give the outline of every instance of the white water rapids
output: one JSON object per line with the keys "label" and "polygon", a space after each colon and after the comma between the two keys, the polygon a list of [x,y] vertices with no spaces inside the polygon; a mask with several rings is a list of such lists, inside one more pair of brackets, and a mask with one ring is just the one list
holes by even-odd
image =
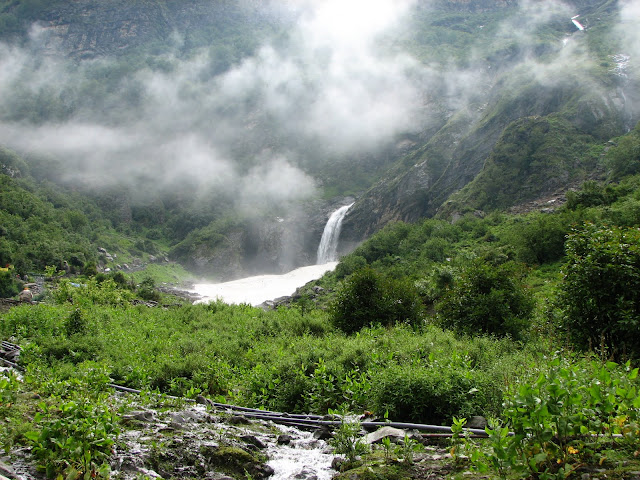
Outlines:
{"label": "white water rapids", "polygon": [[205,303],[219,299],[228,304],[248,304],[257,306],[266,301],[293,294],[297,288],[311,281],[320,278],[324,273],[334,270],[337,264],[337,248],[342,222],[352,204],[339,208],[331,214],[324,229],[317,253],[318,260],[316,265],[301,267],[287,273],[278,275],[260,275],[217,284],[205,283],[195,284],[191,291],[202,297],[199,301]]}
{"label": "white water rapids", "polygon": [[325,273],[332,270],[336,267],[337,262],[302,267],[281,275],[262,275],[216,284],[194,284],[192,291],[203,297],[199,302],[209,302],[218,299],[230,304],[248,304],[257,306],[266,301],[275,299],[279,297],[290,295],[300,286],[319,278]]}
{"label": "white water rapids", "polygon": [[267,463],[276,471],[270,480],[310,479],[325,480],[331,479],[336,472],[330,468],[334,455],[331,450],[325,442],[314,438],[312,432],[307,432],[290,427],[278,426],[279,430],[291,435],[294,439],[291,444],[271,447],[268,451],[269,460]]}

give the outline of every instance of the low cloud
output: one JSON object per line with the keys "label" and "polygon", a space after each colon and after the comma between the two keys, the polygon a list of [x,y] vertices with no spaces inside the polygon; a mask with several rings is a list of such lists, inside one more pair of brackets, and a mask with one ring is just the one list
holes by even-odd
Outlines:
{"label": "low cloud", "polygon": [[640,29],[638,25],[640,17],[640,2],[633,0],[622,0],[620,3],[620,22],[617,29],[622,38],[622,48],[626,54],[632,57],[632,60],[635,64],[640,58]]}
{"label": "low cloud", "polygon": [[[377,43],[378,37],[396,27],[413,2],[388,0],[343,2],[326,0],[294,4],[299,21],[286,41],[262,46],[256,53],[222,75],[211,74],[212,54],[205,49],[184,61],[170,51],[159,59],[165,67],[134,68],[116,82],[100,75],[109,75],[110,69],[132,68],[115,59],[87,60],[74,65],[52,54],[51,32],[38,24],[31,29],[31,44],[23,49],[0,44],[0,142],[22,151],[54,155],[65,160],[69,180],[83,182],[99,178],[103,185],[132,181],[143,175],[157,178],[159,188],[188,178],[204,188],[243,188],[239,195],[245,201],[259,202],[261,194],[273,201],[289,202],[315,193],[314,182],[291,161],[304,155],[300,145],[313,144],[322,151],[314,153],[320,159],[323,149],[335,156],[378,147],[392,141],[399,134],[420,127],[422,67],[405,53],[383,54]],[[273,158],[264,159],[264,148],[275,149]]]}
{"label": "low cloud", "polygon": [[[23,48],[0,44],[0,142],[22,151],[56,156],[66,162],[68,180],[110,186],[116,183],[135,184],[139,177],[151,178],[159,190],[184,181],[204,191],[210,188],[235,194],[243,208],[268,202],[288,204],[316,194],[315,182],[299,167],[306,158],[349,159],[354,153],[367,154],[394,143],[401,135],[418,131],[442,116],[443,108],[453,112],[481,99],[493,80],[485,65],[459,69],[454,66],[426,65],[399,49],[393,41],[418,0],[304,0],[276,3],[298,22],[285,35],[256,49],[255,53],[220,74],[215,65],[218,54],[212,48],[194,52],[185,60],[176,53],[183,40],[176,32],[173,49],[146,66],[110,58],[69,62],[62,60],[47,28],[36,24],[30,32],[31,44]],[[533,46],[536,29],[559,19],[568,22],[575,12],[563,2],[523,0],[517,14],[505,19],[496,42]],[[568,38],[563,48],[560,30],[557,51],[540,60],[526,54],[518,61],[541,84],[561,81],[567,69],[589,68],[589,54],[580,38]],[[640,54],[637,1],[622,1],[620,26],[632,57]]]}

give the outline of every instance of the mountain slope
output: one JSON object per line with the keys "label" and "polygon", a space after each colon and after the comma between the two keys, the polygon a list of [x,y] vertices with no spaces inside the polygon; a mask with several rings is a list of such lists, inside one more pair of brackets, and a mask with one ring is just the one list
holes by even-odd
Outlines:
{"label": "mountain slope", "polygon": [[[203,274],[226,277],[286,269],[313,262],[324,220],[351,195],[357,198],[342,227],[345,252],[390,222],[479,209],[496,209],[531,200],[598,174],[598,157],[606,141],[626,132],[638,121],[639,77],[633,58],[637,44],[630,3],[611,0],[527,1],[452,0],[396,2],[382,1],[364,8],[356,2],[281,2],[80,0],[76,1],[1,0],[0,15],[0,141],[26,158],[37,181],[48,180],[91,196],[116,228],[134,230],[152,241],[162,241],[178,260]],[[580,31],[572,19],[576,14],[586,29]],[[441,207],[456,191],[455,201]]]}
{"label": "mountain slope", "polygon": [[[487,209],[505,208],[549,194],[560,188],[567,188],[598,173],[597,157],[606,141],[629,130],[639,119],[637,107],[639,76],[614,54],[629,46],[615,43],[618,10],[615,2],[586,2],[576,6],[594,27],[565,36],[566,25],[548,25],[544,36],[540,35],[533,51],[509,68],[501,63],[502,72],[488,79],[491,83],[486,93],[458,113],[422,147],[400,161],[387,176],[360,198],[345,221],[343,235],[346,250],[393,220],[412,221],[435,214],[447,198],[481,175],[473,186],[455,197],[457,202],[447,205],[442,213],[480,208]],[[542,42],[550,34],[553,41]]]}

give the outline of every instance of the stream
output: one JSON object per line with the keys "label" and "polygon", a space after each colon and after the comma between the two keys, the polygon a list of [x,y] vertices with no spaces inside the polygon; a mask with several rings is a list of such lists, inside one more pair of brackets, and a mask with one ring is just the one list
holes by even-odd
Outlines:
{"label": "stream", "polygon": [[330,262],[325,264],[305,266],[280,275],[262,275],[244,278],[228,282],[212,284],[208,283],[195,284],[189,291],[202,297],[198,302],[207,303],[218,299],[230,304],[240,304],[244,303],[257,306],[268,300],[273,300],[280,297],[292,295],[297,288],[313,280],[320,278],[324,273],[334,270],[338,262]]}

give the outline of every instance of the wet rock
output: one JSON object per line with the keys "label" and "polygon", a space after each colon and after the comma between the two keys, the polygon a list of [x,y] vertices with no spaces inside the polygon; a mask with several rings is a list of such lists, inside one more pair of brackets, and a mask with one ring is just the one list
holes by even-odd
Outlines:
{"label": "wet rock", "polygon": [[278,436],[277,440],[277,444],[280,445],[288,445],[291,443],[292,439],[293,438],[289,435],[285,434],[282,434]]}
{"label": "wet rock", "polygon": [[337,471],[341,471],[342,467],[346,464],[346,459],[342,457],[334,457],[331,464],[331,468]]}
{"label": "wet rock", "polygon": [[243,416],[239,415],[235,415],[230,418],[228,422],[233,425],[246,425],[250,424],[250,420]]}
{"label": "wet rock", "polygon": [[293,479],[304,480],[317,480],[318,478],[315,471],[312,470],[307,467],[303,467],[302,471],[299,473],[293,476]]}
{"label": "wet rock", "polygon": [[243,435],[239,438],[248,444],[258,448],[259,449],[265,449],[267,446],[259,439],[253,435]]}
{"label": "wet rock", "polygon": [[395,428],[386,426],[381,428],[374,432],[367,434],[364,438],[365,443],[372,444],[381,443],[384,438],[390,437],[394,443],[398,443],[402,441],[407,433],[405,430]]}
{"label": "wet rock", "polygon": [[4,477],[7,478],[12,479],[16,478],[15,473],[12,468],[12,467],[8,465],[1,461],[0,462],[0,477]]}
{"label": "wet rock", "polygon": [[133,411],[127,414],[122,415],[122,419],[126,421],[150,422],[154,421],[154,412],[147,410],[139,411]]}
{"label": "wet rock", "polygon": [[170,417],[172,422],[177,424],[182,425],[186,423],[197,423],[204,422],[207,416],[206,412],[201,411],[197,410],[186,410],[179,412],[171,412]]}
{"label": "wet rock", "polygon": [[482,416],[472,416],[468,421],[466,425],[464,425],[468,428],[481,429],[485,429],[487,426],[487,420]]}
{"label": "wet rock", "polygon": [[263,479],[273,475],[274,471],[272,467],[261,463],[257,458],[247,451],[234,447],[222,447],[208,452],[208,456],[206,459],[208,465],[216,470],[220,470],[224,473],[234,476],[244,476],[246,471],[254,478],[259,479]]}
{"label": "wet rock", "polygon": [[267,478],[271,476],[275,473],[274,469],[270,466],[266,464],[261,464],[257,466],[256,465],[255,472],[257,472],[253,475],[257,478]]}
{"label": "wet rock", "polygon": [[207,472],[207,473],[204,477],[205,480],[234,480],[233,477],[228,476],[228,475],[216,472]]}
{"label": "wet rock", "polygon": [[329,439],[333,436],[331,431],[328,427],[324,426],[322,426],[314,432],[313,437],[320,440],[325,440]]}
{"label": "wet rock", "polygon": [[138,455],[127,455],[120,458],[117,465],[112,465],[112,468],[116,468],[118,470],[129,472],[139,472],[139,468],[144,468],[144,460]]}

